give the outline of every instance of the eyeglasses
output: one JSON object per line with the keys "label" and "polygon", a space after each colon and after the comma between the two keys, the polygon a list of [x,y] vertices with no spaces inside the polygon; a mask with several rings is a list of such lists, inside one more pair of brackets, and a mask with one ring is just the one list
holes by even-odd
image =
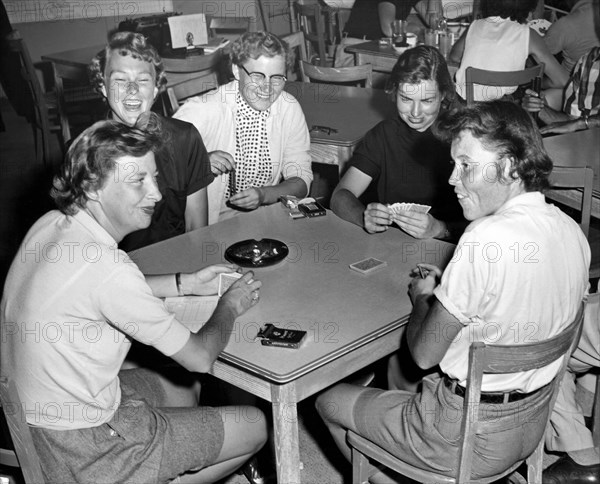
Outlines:
{"label": "eyeglasses", "polygon": [[[249,72],[243,65],[239,65],[247,75],[254,83],[259,84],[266,82],[267,77],[264,73],[258,72]],[[270,83],[274,86],[281,86],[287,81],[287,77],[283,75],[276,74],[269,77]]]}

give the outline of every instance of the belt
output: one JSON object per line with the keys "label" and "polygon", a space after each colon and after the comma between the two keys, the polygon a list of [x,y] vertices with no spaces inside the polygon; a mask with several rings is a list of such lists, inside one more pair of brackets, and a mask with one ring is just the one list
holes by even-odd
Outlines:
{"label": "belt", "polygon": [[[507,392],[481,392],[480,397],[480,402],[482,403],[497,404],[513,402],[521,400],[533,395],[538,392],[541,388],[529,393],[524,393],[515,391]],[[459,385],[457,380],[454,380],[444,376],[444,385],[455,394],[464,398],[466,393],[466,389],[460,385]]]}

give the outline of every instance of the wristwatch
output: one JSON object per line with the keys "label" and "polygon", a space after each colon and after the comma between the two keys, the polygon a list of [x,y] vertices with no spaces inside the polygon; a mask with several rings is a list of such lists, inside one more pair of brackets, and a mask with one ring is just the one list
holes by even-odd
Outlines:
{"label": "wristwatch", "polygon": [[586,130],[589,129],[589,115],[587,112],[583,112],[585,113],[582,113],[581,118],[584,122],[585,124],[585,128]]}

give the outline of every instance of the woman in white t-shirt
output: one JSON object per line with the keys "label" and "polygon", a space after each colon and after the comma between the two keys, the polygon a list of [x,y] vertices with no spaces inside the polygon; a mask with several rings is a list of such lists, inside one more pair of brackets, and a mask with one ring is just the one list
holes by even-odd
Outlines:
{"label": "woman in white t-shirt", "polygon": [[[471,67],[496,71],[515,71],[525,69],[527,57],[532,56],[536,62],[545,64],[544,88],[552,87],[561,88],[567,83],[568,77],[547,48],[541,36],[527,26],[527,16],[536,8],[537,0],[483,0],[481,5],[483,18],[474,21],[454,45],[448,60],[461,63],[456,75],[456,84],[457,92],[466,99],[465,69]],[[474,100],[479,101],[488,101],[501,98],[516,91],[518,86],[486,86],[474,84]]]}

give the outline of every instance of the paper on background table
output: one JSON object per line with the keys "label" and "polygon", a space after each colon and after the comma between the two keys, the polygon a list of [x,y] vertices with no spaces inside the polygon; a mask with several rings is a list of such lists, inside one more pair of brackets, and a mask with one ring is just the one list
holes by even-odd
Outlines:
{"label": "paper on background table", "polygon": [[213,313],[220,298],[216,296],[195,296],[173,297],[165,298],[164,301],[168,311],[175,314],[176,318],[192,332],[197,332],[203,326]]}
{"label": "paper on background table", "polygon": [[168,21],[170,30],[173,49],[188,47],[189,43],[187,37],[190,32],[193,37],[193,46],[207,44],[208,40],[208,34],[206,18],[204,14],[192,14],[190,15],[181,15],[168,17]]}

